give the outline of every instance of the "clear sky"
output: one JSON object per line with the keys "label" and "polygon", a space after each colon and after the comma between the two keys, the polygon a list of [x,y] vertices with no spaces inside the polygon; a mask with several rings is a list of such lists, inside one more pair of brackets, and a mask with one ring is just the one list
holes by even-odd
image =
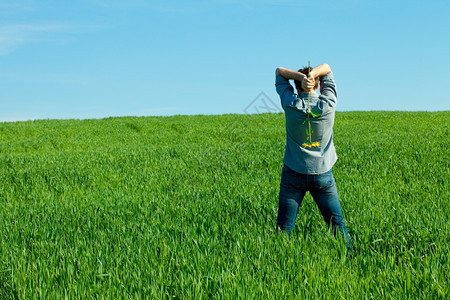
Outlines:
{"label": "clear sky", "polygon": [[279,66],[297,69],[307,65],[309,59],[313,66],[323,63],[331,64],[338,88],[338,111],[361,110],[449,110],[450,62],[450,0],[415,1],[376,0],[305,1],[301,0],[196,0],[190,1],[172,0],[90,0],[0,0],[0,121],[66,118],[102,118],[112,116],[245,113],[248,106],[263,93],[265,101],[270,100],[281,110],[274,86],[274,71]]}

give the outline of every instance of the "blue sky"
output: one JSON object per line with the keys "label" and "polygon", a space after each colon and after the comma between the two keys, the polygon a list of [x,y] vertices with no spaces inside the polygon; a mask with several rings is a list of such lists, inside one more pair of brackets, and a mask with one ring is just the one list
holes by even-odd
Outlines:
{"label": "blue sky", "polygon": [[338,111],[367,110],[450,110],[450,97],[446,89],[450,81],[450,1],[385,1],[343,0],[339,1],[267,0],[196,0],[192,1],[94,0],[66,1],[0,0],[0,121],[11,121],[37,119],[98,118],[121,116],[245,113],[245,108],[262,93],[279,107],[279,100],[274,87],[274,70],[279,66],[298,69],[311,61],[312,65],[327,63],[331,65],[338,87]]}

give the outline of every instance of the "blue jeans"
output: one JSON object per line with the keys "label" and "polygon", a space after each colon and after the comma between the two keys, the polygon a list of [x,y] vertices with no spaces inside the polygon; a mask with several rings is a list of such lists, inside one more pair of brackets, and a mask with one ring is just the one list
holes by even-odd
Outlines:
{"label": "blue jeans", "polygon": [[309,191],[319,208],[324,220],[328,226],[331,224],[335,235],[337,228],[345,236],[347,247],[351,249],[350,237],[343,218],[335,181],[333,175],[332,170],[324,173],[315,175],[301,174],[289,169],[285,164],[282,171],[280,187],[277,222],[278,228],[286,232],[290,235],[294,227],[295,220],[302,201],[307,191]]}

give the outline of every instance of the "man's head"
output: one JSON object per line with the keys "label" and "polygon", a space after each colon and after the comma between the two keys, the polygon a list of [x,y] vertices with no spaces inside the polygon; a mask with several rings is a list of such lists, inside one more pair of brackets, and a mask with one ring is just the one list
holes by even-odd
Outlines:
{"label": "man's head", "polygon": [[[312,90],[310,91],[306,91],[302,88],[301,83],[300,81],[294,80],[294,83],[299,94],[306,92],[312,92]],[[304,67],[304,68],[298,70],[298,72],[299,72],[306,75],[307,77],[309,74],[309,69],[308,67]],[[319,84],[319,78],[317,77],[313,79],[315,80],[314,90],[315,92],[318,88]]]}

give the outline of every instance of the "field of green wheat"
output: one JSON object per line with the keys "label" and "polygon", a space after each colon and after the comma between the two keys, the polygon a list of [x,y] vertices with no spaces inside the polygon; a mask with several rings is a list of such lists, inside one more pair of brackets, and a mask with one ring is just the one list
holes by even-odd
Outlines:
{"label": "field of green wheat", "polygon": [[344,215],[354,248],[354,256],[347,256],[342,241],[329,232],[312,198],[308,194],[302,204],[291,239],[276,234],[276,217],[279,185],[285,141],[284,114],[107,118],[99,120],[44,120],[24,122],[0,123],[0,299],[246,299],[449,299],[450,260],[449,133],[450,116],[448,112],[337,112],[334,130],[334,139],[339,159],[333,169]]}

